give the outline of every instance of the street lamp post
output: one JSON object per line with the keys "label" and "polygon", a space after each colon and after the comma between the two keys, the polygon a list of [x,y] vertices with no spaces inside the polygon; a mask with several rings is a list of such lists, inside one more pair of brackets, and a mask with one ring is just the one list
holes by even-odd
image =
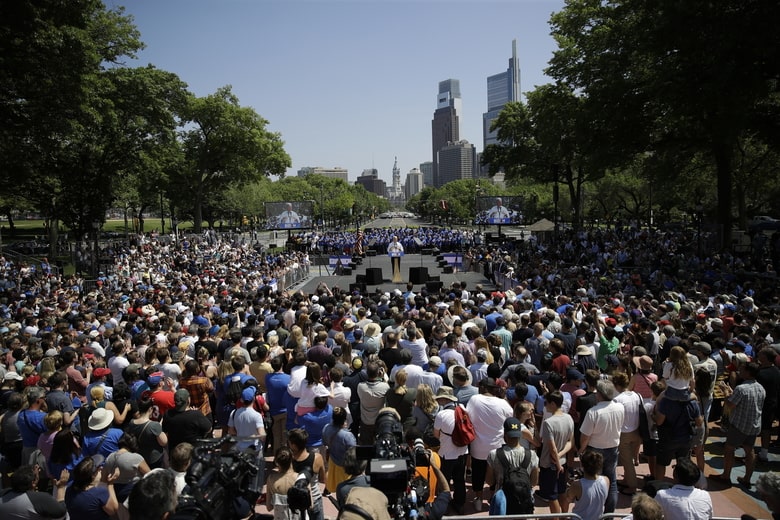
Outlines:
{"label": "street lamp post", "polygon": [[320,198],[321,221],[322,231],[324,232],[325,228],[324,213],[324,184],[320,184],[320,189],[321,199]]}
{"label": "street lamp post", "polygon": [[700,261],[702,254],[702,227],[703,209],[704,209],[702,204],[696,204],[697,222],[697,255]]}
{"label": "street lamp post", "polygon": [[160,208],[161,216],[160,214],[161,222],[161,235],[165,235],[165,222],[164,207],[163,194],[161,191],[160,196]]}
{"label": "street lamp post", "polygon": [[99,270],[99,255],[98,251],[99,245],[99,231],[101,222],[96,219],[92,222],[93,240],[92,270],[93,277],[97,277]]}

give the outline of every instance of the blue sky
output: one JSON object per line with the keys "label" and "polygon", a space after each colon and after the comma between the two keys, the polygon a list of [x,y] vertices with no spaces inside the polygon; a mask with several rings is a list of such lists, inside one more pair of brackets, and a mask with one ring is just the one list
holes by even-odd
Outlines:
{"label": "blue sky", "polygon": [[431,121],[436,105],[438,82],[449,78],[460,79],[462,98],[461,136],[482,150],[482,113],[486,111],[486,77],[506,70],[513,38],[517,40],[523,93],[550,81],[543,73],[555,47],[548,24],[550,14],[563,8],[563,0],[109,0],[104,0],[110,8],[122,4],[133,17],[146,46],[132,66],[151,64],[179,75],[193,93],[202,97],[229,83],[243,106],[251,106],[268,121],[270,131],[279,132],[292,159],[291,176],[304,166],[347,167],[351,183],[366,168],[378,168],[380,177],[389,183],[395,156],[403,176],[420,163],[431,160]]}

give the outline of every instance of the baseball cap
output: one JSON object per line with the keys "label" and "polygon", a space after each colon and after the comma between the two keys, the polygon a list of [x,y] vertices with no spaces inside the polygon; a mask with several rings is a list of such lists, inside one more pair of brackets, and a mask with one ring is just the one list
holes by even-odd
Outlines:
{"label": "baseball cap", "polygon": [[152,387],[159,385],[162,380],[164,376],[163,372],[158,371],[158,372],[151,373],[147,379],[148,384]]}
{"label": "baseball cap", "polygon": [[244,402],[251,402],[255,399],[256,393],[256,388],[254,387],[248,387],[243,390],[241,395]]}
{"label": "baseball cap", "polygon": [[93,370],[93,376],[96,377],[104,377],[110,375],[111,373],[110,369],[102,367],[98,367]]}
{"label": "baseball cap", "polygon": [[511,438],[518,438],[522,436],[521,422],[517,418],[512,417],[505,419],[503,427],[505,435]]}
{"label": "baseball cap", "polygon": [[174,397],[174,402],[176,411],[185,411],[187,408],[190,395],[187,389],[180,388],[175,392]]}

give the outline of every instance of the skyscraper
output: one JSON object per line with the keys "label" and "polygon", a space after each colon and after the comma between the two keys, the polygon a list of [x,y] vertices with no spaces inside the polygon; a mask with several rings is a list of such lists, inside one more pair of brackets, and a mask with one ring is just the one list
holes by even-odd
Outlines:
{"label": "skyscraper", "polygon": [[438,155],[439,151],[449,143],[459,142],[459,115],[462,108],[459,80],[450,79],[439,82],[439,92],[437,98],[437,105],[432,122],[432,143],[433,183],[436,188],[444,185],[439,176],[438,166],[439,162]]}
{"label": "skyscraper", "polygon": [[496,132],[491,132],[490,127],[503,108],[509,102],[521,100],[519,61],[517,55],[517,42],[512,40],[512,55],[509,61],[509,66],[507,71],[487,77],[487,105],[488,111],[483,114],[483,150],[489,145],[498,143]]}
{"label": "skyscraper", "polygon": [[457,142],[449,143],[439,151],[439,178],[442,185],[452,181],[475,178],[475,173],[477,165],[476,160],[476,149],[474,145],[465,140]]}
{"label": "skyscraper", "polygon": [[433,175],[433,164],[431,161],[427,161],[419,164],[419,169],[423,176],[423,186],[434,186]]}

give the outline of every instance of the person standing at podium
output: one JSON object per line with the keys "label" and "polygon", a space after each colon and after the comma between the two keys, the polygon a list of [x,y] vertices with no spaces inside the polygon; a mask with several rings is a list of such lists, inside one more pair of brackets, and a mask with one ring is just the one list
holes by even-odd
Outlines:
{"label": "person standing at podium", "polygon": [[388,254],[391,258],[392,263],[393,275],[394,279],[400,276],[400,256],[404,254],[404,249],[403,245],[399,242],[397,236],[393,236],[392,241],[388,245],[387,250]]}

